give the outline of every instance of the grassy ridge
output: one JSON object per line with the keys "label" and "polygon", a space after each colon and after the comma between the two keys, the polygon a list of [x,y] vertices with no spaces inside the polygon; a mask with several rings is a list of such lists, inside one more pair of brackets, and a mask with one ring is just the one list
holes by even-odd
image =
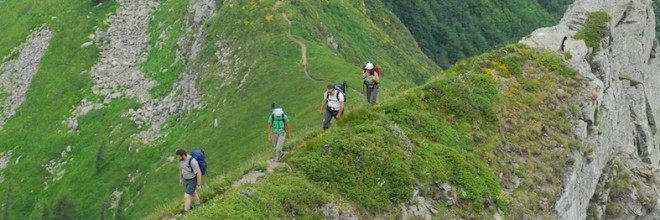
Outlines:
{"label": "grassy ridge", "polygon": [[[328,132],[311,136],[298,144],[286,159],[290,166],[263,180],[260,184],[238,188],[217,197],[188,217],[197,218],[220,215],[230,218],[241,218],[240,213],[251,213],[256,211],[256,215],[276,213],[278,218],[314,219],[318,217],[321,207],[327,203],[334,203],[361,216],[371,216],[375,213],[389,212],[388,216],[401,216],[398,204],[410,200],[414,188],[427,198],[433,198],[435,182],[448,183],[455,187],[458,204],[452,205],[436,202],[435,207],[445,218],[488,218],[499,209],[504,211],[506,216],[516,219],[534,213],[543,218],[551,217],[551,207],[537,203],[542,198],[553,200],[561,193],[561,182],[555,177],[562,174],[570,151],[577,151],[588,155],[588,151],[573,139],[569,123],[570,118],[578,117],[571,112],[570,96],[579,92],[573,91],[582,79],[576,72],[565,66],[561,58],[550,52],[538,51],[519,45],[514,45],[461,62],[426,84],[409,90],[373,109],[361,108],[354,111]],[[278,198],[287,198],[286,202],[294,205],[283,207],[273,207],[273,203],[262,203],[272,195],[247,196],[237,193],[248,188],[258,192],[275,191],[282,193]],[[410,146],[401,143],[396,127],[400,128],[410,140]],[[317,201],[309,201],[300,190],[319,197]],[[305,185],[297,191],[287,191],[289,185]],[[514,187],[513,182],[521,183]]]}

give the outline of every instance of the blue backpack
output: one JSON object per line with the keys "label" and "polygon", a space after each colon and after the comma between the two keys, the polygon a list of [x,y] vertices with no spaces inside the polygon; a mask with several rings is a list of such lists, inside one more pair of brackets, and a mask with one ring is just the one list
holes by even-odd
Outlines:
{"label": "blue backpack", "polygon": [[[207,164],[205,160],[205,154],[204,150],[193,150],[191,154],[191,158],[189,159],[188,164],[191,169],[192,170],[191,162],[193,158],[198,162],[202,175],[206,175],[207,173]],[[194,171],[190,171],[193,172],[195,172]]]}
{"label": "blue backpack", "polygon": [[[341,93],[344,97],[344,102],[346,102],[347,98],[345,91],[347,88],[347,82],[345,81],[342,83],[334,84],[333,86],[336,91],[338,91],[335,95],[338,101],[339,99],[339,93]],[[326,95],[326,101],[329,97],[329,94]]]}

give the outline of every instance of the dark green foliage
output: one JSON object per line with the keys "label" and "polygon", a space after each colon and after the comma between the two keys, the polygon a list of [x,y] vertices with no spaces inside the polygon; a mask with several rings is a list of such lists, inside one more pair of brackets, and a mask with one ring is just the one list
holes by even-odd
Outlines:
{"label": "dark green foliage", "polygon": [[412,192],[410,187],[413,183],[413,178],[410,168],[410,163],[406,158],[396,139],[388,133],[383,127],[369,123],[364,123],[356,125],[343,127],[326,135],[322,135],[321,139],[311,142],[291,160],[291,165],[306,174],[308,178],[319,183],[329,183],[332,188],[336,189],[346,197],[371,210],[380,210],[394,203],[408,199]]}
{"label": "dark green foliage", "polygon": [[473,73],[461,80],[446,79],[427,84],[423,90],[427,96],[425,96],[431,109],[441,109],[445,111],[444,114],[454,114],[458,119],[465,120],[472,123],[478,121],[495,122],[497,119],[493,111],[493,104],[498,101],[498,92],[491,78],[485,74]]}
{"label": "dark green foliage", "polygon": [[106,147],[106,143],[107,142],[103,141],[99,144],[98,149],[96,155],[95,165],[96,171],[97,173],[101,171],[106,163],[105,155]]}
{"label": "dark green foliage", "polygon": [[2,216],[3,220],[9,220],[9,207],[10,203],[9,202],[11,199],[12,198],[10,189],[8,189],[5,197],[5,201],[2,204]]}
{"label": "dark green foliage", "polygon": [[536,28],[554,25],[563,14],[568,4],[572,3],[572,0],[562,0],[558,1],[548,0],[531,1],[509,0],[454,1],[432,0],[415,0],[411,1],[386,0],[382,1],[404,22],[419,44],[420,48],[440,66],[446,67],[461,59],[491,50],[492,48],[516,41],[528,34]]}
{"label": "dark green foliage", "polygon": [[434,144],[422,145],[417,148],[413,162],[417,165],[411,168],[419,173],[421,178],[426,171],[431,173],[431,180],[444,182],[448,182],[454,185],[463,187],[466,191],[465,196],[461,199],[471,200],[475,200],[484,195],[497,195],[499,192],[499,185],[498,180],[491,168],[472,153],[465,152],[464,150],[446,147],[441,145]]}
{"label": "dark green foliage", "polygon": [[523,76],[522,75],[522,68],[520,60],[521,58],[518,56],[512,55],[514,56],[503,56],[501,59],[497,60],[505,66],[509,72],[511,74],[517,77]]}
{"label": "dark green foliage", "polygon": [[554,16],[560,18],[562,14],[563,15],[565,10],[567,6],[573,2],[575,0],[537,0],[538,3],[547,11]]}
{"label": "dark green foliage", "polygon": [[619,79],[620,80],[624,80],[629,81],[630,85],[630,86],[637,87],[637,85],[641,84],[642,83],[638,81],[630,78],[628,77],[624,77],[620,76]]}
{"label": "dark green foliage", "polygon": [[69,198],[65,195],[64,195],[59,198],[55,204],[53,212],[53,219],[74,219],[78,218],[78,215],[77,210],[75,206]]}
{"label": "dark green foliage", "polygon": [[539,87],[538,84],[535,83],[530,81],[527,81],[523,83],[522,86],[523,89],[529,92],[537,92]]}
{"label": "dark green foliage", "polygon": [[328,202],[328,195],[323,192],[321,187],[312,184],[305,179],[292,174],[275,174],[266,177],[261,184],[254,185],[250,184],[234,189],[213,201],[206,203],[211,204],[211,208],[206,208],[202,210],[194,210],[188,217],[191,219],[294,219],[322,219],[323,215],[316,208],[321,207]]}
{"label": "dark green foliage", "polygon": [[584,28],[575,34],[574,39],[583,39],[588,47],[592,48],[596,51],[600,50],[601,46],[601,40],[609,36],[610,34],[609,30],[608,23],[611,19],[611,16],[605,12],[596,12],[590,13]]}
{"label": "dark green foliage", "polygon": [[579,73],[577,71],[567,66],[562,59],[557,56],[551,52],[549,51],[545,51],[540,54],[536,60],[537,64],[539,65],[549,69],[549,70],[557,73],[558,74],[566,76],[575,76]]}
{"label": "dark green foliage", "polygon": [[97,5],[103,3],[113,2],[115,0],[91,0],[91,2],[93,5]]}

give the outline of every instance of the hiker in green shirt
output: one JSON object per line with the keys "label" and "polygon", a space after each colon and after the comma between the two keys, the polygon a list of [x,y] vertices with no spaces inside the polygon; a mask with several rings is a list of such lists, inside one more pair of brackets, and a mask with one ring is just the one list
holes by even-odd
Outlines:
{"label": "hiker in green shirt", "polygon": [[283,154],[282,149],[286,138],[289,138],[290,134],[290,131],[288,123],[289,120],[287,116],[286,116],[281,108],[275,108],[272,113],[268,118],[268,141],[273,144],[276,154],[276,158],[274,159],[278,162],[281,162]]}

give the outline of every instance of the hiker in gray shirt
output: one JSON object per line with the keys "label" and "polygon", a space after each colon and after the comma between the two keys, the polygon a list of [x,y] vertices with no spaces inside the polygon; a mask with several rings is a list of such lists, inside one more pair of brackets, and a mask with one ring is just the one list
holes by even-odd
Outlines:
{"label": "hiker in gray shirt", "polygon": [[185,187],[184,200],[184,212],[190,211],[191,205],[191,197],[194,201],[197,206],[200,204],[200,200],[198,194],[201,187],[202,175],[201,170],[197,161],[183,149],[178,149],[176,152],[179,162],[179,181],[180,185]]}

